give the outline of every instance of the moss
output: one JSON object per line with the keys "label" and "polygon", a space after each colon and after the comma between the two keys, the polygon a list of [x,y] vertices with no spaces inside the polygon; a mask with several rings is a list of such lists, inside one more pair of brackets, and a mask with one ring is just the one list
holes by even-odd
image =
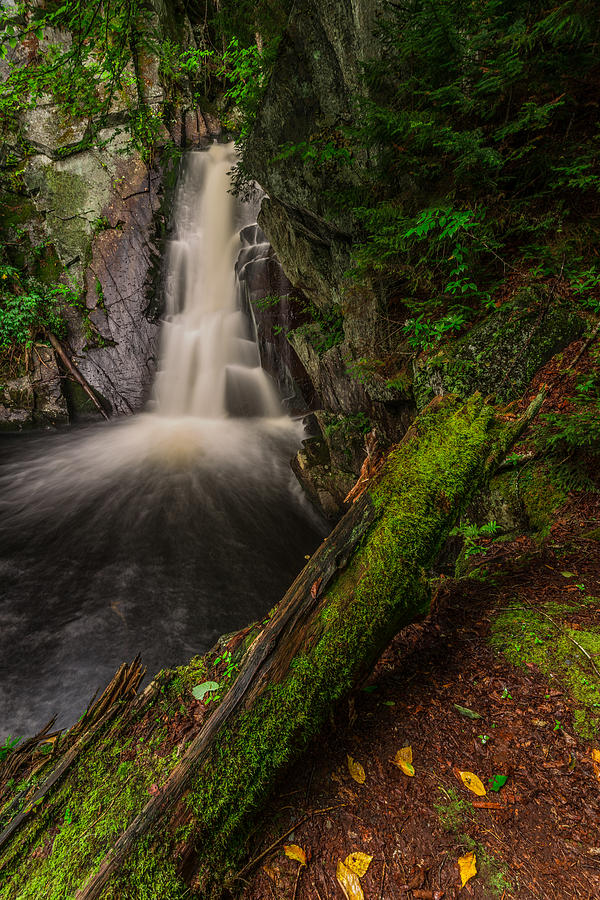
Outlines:
{"label": "moss", "polygon": [[91,227],[84,214],[78,214],[76,210],[85,210],[90,187],[84,178],[76,172],[64,171],[55,166],[48,166],[45,173],[48,195],[52,210],[47,213],[48,226],[59,238],[66,251],[74,257],[78,255],[83,264],[87,263],[91,248]]}
{"label": "moss", "polygon": [[590,601],[587,597],[579,601],[563,604],[543,604],[542,609],[556,621],[562,621],[562,633],[547,619],[533,609],[516,603],[498,615],[492,624],[491,639],[492,645],[503,652],[512,664],[523,667],[531,662],[568,693],[576,704],[573,721],[574,730],[584,739],[593,739],[597,736],[600,722],[600,682],[586,657],[572,641],[577,641],[592,657],[600,661],[600,632],[569,628],[566,622],[569,613],[582,603],[587,605]]}
{"label": "moss", "polygon": [[415,373],[414,392],[418,407],[422,408],[436,394],[456,393],[467,398],[476,390],[505,401],[520,397],[538,369],[555,354],[584,332],[585,323],[567,307],[555,302],[551,304],[546,296],[531,288],[521,290],[511,303],[505,304],[462,337],[450,343],[433,355],[419,360]]}
{"label": "moss", "polygon": [[[109,730],[95,739],[75,765],[68,778],[44,799],[36,813],[0,857],[0,864],[5,875],[0,892],[1,900],[33,900],[43,896],[50,900],[61,900],[72,895],[86,877],[93,872],[115,841],[150,798],[153,785],[161,786],[178,762],[179,750],[169,737],[168,722],[176,712],[185,712],[192,686],[206,679],[208,672],[214,670],[209,656],[194,658],[189,665],[159,673],[156,679],[159,688],[155,700],[143,713],[148,718],[139,737],[135,722],[124,717],[113,722]],[[46,768],[36,775],[35,781],[15,785],[9,803],[20,790],[27,796],[11,810],[11,818],[23,807],[37,784],[42,784],[47,774],[58,762],[52,759]],[[164,869],[156,873],[156,887],[167,883],[170,864],[166,860]],[[153,897],[158,895],[151,892],[133,895]],[[247,644],[241,643],[238,653],[242,652]],[[158,896],[177,896],[165,893]]]}
{"label": "moss", "polygon": [[[232,871],[243,850],[248,813],[263,802],[276,774],[303,748],[322,725],[336,701],[347,693],[359,675],[375,661],[371,658],[400,626],[428,609],[429,595],[422,568],[430,563],[450,527],[450,512],[477,483],[492,440],[490,429],[491,411],[477,399],[464,406],[456,402],[446,404],[440,411],[423,416],[417,429],[390,456],[378,485],[371,492],[370,501],[379,517],[353,558],[328,591],[319,616],[313,621],[304,652],[295,657],[283,681],[270,684],[251,709],[240,715],[233,730],[224,729],[196,772],[186,800],[193,822],[174,834],[172,846],[185,839],[203,847],[199,878],[208,897],[211,884],[226,870]],[[139,892],[163,863],[148,858],[148,848],[139,848],[111,883],[111,896],[132,897],[132,884]]]}
{"label": "moss", "polygon": [[545,464],[528,467],[521,477],[521,494],[525,510],[531,526],[535,531],[542,532],[547,531],[552,523],[554,514],[566,499],[566,494],[552,481]]}
{"label": "moss", "polygon": [[434,803],[434,808],[442,826],[447,832],[456,833],[463,827],[463,823],[471,813],[471,807],[458,793],[456,789],[451,787],[447,788],[440,786],[439,789],[445,798],[444,802]]}
{"label": "moss", "polygon": [[475,822],[475,816],[472,805],[460,796],[457,790],[451,786],[447,788],[440,785],[439,789],[444,799],[438,803],[434,803],[434,807],[443,828],[457,837],[465,853],[475,851],[478,877],[486,886],[491,897],[501,897],[515,889],[509,874],[508,866],[494,856],[483,846],[463,830]]}

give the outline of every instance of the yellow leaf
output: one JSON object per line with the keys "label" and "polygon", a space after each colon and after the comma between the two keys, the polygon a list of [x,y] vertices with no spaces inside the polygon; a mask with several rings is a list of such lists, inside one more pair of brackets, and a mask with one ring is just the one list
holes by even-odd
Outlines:
{"label": "yellow leaf", "polygon": [[486,789],[477,775],[467,771],[461,771],[460,776],[466,787],[478,796],[486,796]]}
{"label": "yellow leaf", "polygon": [[599,763],[600,763],[600,750],[595,748],[593,749],[592,750],[592,758],[594,762]]}
{"label": "yellow leaf", "polygon": [[358,875],[349,868],[340,860],[337,865],[336,878],[347,900],[364,900],[364,895]]}
{"label": "yellow leaf", "polygon": [[415,771],[412,765],[412,748],[409,746],[397,751],[395,758],[391,761],[407,775],[411,777],[415,775]]}
{"label": "yellow leaf", "polygon": [[366,781],[366,775],[363,766],[348,755],[347,760],[348,769],[351,776],[357,783],[362,784]]}
{"label": "yellow leaf", "polygon": [[268,876],[272,881],[276,882],[280,873],[279,869],[277,869],[269,864],[265,864],[262,868],[263,870]]}
{"label": "yellow leaf", "polygon": [[301,866],[306,866],[306,855],[303,849],[299,846],[295,844],[289,845],[284,845],[283,849],[286,856],[291,859],[295,860],[299,862]]}
{"label": "yellow leaf", "polygon": [[365,875],[373,858],[372,856],[358,851],[354,851],[348,855],[344,863],[344,865],[361,878]]}
{"label": "yellow leaf", "polygon": [[475,852],[471,852],[457,859],[461,878],[461,882],[462,888],[473,877],[477,874],[476,863],[476,856]]}

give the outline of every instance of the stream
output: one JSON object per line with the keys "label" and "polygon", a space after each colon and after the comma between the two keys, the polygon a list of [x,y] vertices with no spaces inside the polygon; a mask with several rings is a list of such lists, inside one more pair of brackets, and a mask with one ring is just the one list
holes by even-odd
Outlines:
{"label": "stream", "polygon": [[235,273],[241,229],[253,222],[252,209],[229,194],[229,172],[235,160],[232,145],[214,144],[207,150],[187,154],[175,207],[175,230],[165,257],[165,319],[161,334],[161,362],[147,410],[130,418],[55,432],[5,435],[0,444],[0,738],[33,734],[55,714],[59,728],[72,724],[122,663],[141,653],[149,675],[206,651],[217,638],[263,616],[283,594],[327,529],[307,502],[290,469],[289,460],[301,443],[304,426],[285,414],[274,384],[262,368],[252,330],[240,309]]}

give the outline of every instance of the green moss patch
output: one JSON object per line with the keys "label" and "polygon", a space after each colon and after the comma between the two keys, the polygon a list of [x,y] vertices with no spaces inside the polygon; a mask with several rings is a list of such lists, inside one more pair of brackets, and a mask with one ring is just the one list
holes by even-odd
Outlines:
{"label": "green moss patch", "polygon": [[511,894],[515,889],[508,867],[487,850],[483,845],[469,835],[467,831],[475,821],[474,811],[470,803],[461,797],[454,787],[439,787],[442,798],[440,802],[434,803],[434,809],[444,830],[456,836],[462,848],[462,852],[476,852],[477,879],[485,884],[490,897],[499,898],[503,897],[506,893]]}
{"label": "green moss patch", "polygon": [[512,302],[506,304],[473,328],[464,336],[450,343],[438,352],[420,360],[415,374],[414,391],[418,407],[422,408],[436,394],[456,393],[467,398],[477,389],[484,395],[493,395],[504,401],[517,399],[523,394],[535,374],[550,358],[583,333],[585,326],[584,320],[573,314],[569,308],[556,302],[552,303],[535,289],[522,289]]}
{"label": "green moss patch", "polygon": [[584,739],[595,739],[599,733],[600,719],[600,681],[587,657],[572,641],[578,642],[600,666],[600,630],[575,629],[569,626],[567,619],[581,604],[600,603],[600,598],[587,598],[567,604],[543,603],[540,608],[562,627],[560,631],[551,621],[529,606],[515,602],[494,619],[491,632],[491,644],[503,652],[512,664],[523,667],[532,663],[545,675],[569,694],[575,703],[573,729]]}

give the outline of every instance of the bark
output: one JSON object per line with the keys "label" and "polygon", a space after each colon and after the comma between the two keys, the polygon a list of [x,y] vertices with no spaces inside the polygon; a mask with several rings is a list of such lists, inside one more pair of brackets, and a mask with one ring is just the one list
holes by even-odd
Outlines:
{"label": "bark", "polygon": [[[399,628],[426,615],[429,605],[428,573],[460,512],[489,476],[527,422],[539,409],[540,399],[522,419],[502,423],[477,395],[465,404],[451,398],[434,401],[418,419],[303,570],[269,619],[248,632],[252,640],[243,657],[237,677],[215,710],[203,719],[196,733],[158,790],[140,795],[125,827],[99,837],[91,826],[85,829],[86,849],[81,849],[81,836],[73,838],[73,854],[61,857],[72,861],[73,868],[64,879],[68,896],[83,900],[191,896],[220,896],[225,885],[235,891],[237,869],[245,851],[245,837],[278,776],[321,730],[336,703],[361,681]],[[0,892],[2,900],[36,895],[23,890],[23,878],[39,876],[34,853],[25,858],[26,839],[11,854],[10,888]],[[119,786],[105,786],[101,802],[110,807]],[[68,796],[70,803],[78,803],[76,786]]]}

